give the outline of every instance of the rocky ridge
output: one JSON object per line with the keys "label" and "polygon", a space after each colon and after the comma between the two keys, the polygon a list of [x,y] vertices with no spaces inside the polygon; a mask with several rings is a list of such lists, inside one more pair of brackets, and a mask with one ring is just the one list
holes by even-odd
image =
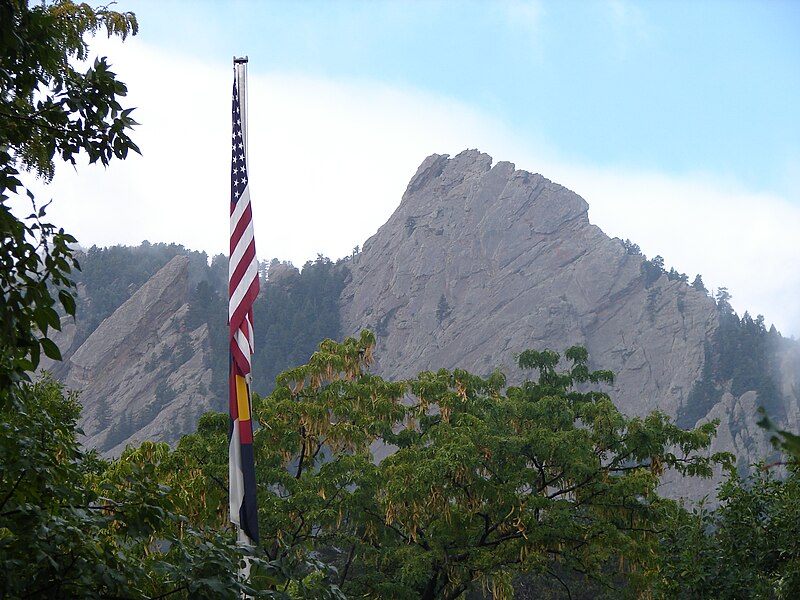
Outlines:
{"label": "rocky ridge", "polygon": [[189,332],[186,327],[188,279],[188,259],[184,256],[176,256],[99,326],[69,357],[64,378],[67,388],[80,391],[80,399],[84,407],[81,425],[85,433],[83,443],[108,455],[119,455],[128,443],[150,440],[174,442],[182,434],[193,430],[200,414],[211,409],[212,403],[208,390],[211,384],[211,369],[205,366],[209,348],[208,329],[205,324]]}
{"label": "rocky ridge", "polygon": [[[512,382],[522,376],[514,366],[516,354],[527,348],[563,350],[574,344],[587,347],[593,367],[616,372],[616,384],[608,390],[622,411],[632,417],[658,409],[676,418],[703,369],[705,345],[719,325],[714,300],[683,282],[662,277],[647,287],[643,273],[641,256],[629,254],[619,239],[611,239],[588,221],[588,204],[580,196],[540,175],[516,169],[509,161],[492,164],[492,157],[472,149],[452,157],[434,154],[424,161],[412,179],[395,214],[366,243],[351,265],[351,278],[341,297],[342,324],[347,335],[368,326],[378,333],[378,372],[388,377],[409,377],[424,369],[461,367],[483,375],[501,367]],[[706,416],[722,420],[714,450],[730,450],[752,463],[770,452],[765,435],[755,427],[755,393],[734,398],[729,392]],[[798,405],[796,375],[783,368],[783,388],[788,391],[787,418],[797,428]],[[708,492],[711,484],[698,483],[691,496]],[[797,365],[797,356],[784,362]]]}

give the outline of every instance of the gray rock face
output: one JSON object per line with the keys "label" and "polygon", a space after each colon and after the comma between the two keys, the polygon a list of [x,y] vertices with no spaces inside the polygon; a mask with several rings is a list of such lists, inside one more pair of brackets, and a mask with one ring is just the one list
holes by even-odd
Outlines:
{"label": "gray rock face", "polygon": [[211,370],[205,366],[209,345],[207,325],[191,331],[186,330],[188,258],[178,255],[165,266],[97,328],[69,359],[65,382],[69,389],[80,390],[80,399],[84,407],[81,425],[85,433],[84,444],[109,455],[118,455],[128,443],[147,440],[174,441],[182,434],[193,430],[197,417],[212,407],[208,392],[211,382]]}
{"label": "gray rock face", "polygon": [[[482,375],[500,367],[513,382],[523,376],[515,366],[515,355],[528,348],[562,351],[574,344],[588,348],[592,367],[614,370],[618,378],[609,393],[624,413],[635,417],[659,408],[675,418],[703,369],[705,340],[709,340],[719,324],[714,301],[704,293],[664,276],[647,288],[642,273],[642,256],[628,254],[619,239],[611,239],[588,221],[588,205],[580,196],[540,175],[518,170],[508,161],[492,165],[492,157],[471,149],[456,156],[432,155],[424,161],[412,179],[397,210],[351,262],[351,278],[341,297],[343,333],[350,336],[366,326],[378,334],[377,371],[386,377],[410,377],[425,369],[461,367]],[[724,417],[717,446],[744,451],[750,458],[765,448],[741,439],[736,443],[729,424],[734,413],[752,414],[754,398],[727,395],[710,417]],[[701,483],[690,495],[713,492],[713,484]],[[757,435],[739,428],[739,437]]]}
{"label": "gray rock face", "polygon": [[627,254],[620,241],[609,237],[588,222],[588,204],[575,193],[538,175],[515,169],[512,163],[500,162],[493,166],[491,156],[470,150],[453,158],[435,155],[425,160],[409,185],[400,206],[385,225],[366,244],[351,266],[352,279],[344,290],[341,304],[345,331],[350,334],[368,326],[378,331],[380,372],[393,377],[410,376],[423,369],[458,366],[484,374],[500,366],[512,379],[517,376],[514,355],[528,348],[563,350],[574,344],[589,348],[594,366],[615,370],[619,377],[614,396],[628,414],[643,414],[657,407],[675,415],[702,369],[704,340],[717,324],[713,300],[686,285],[663,278],[645,290],[640,257]]}

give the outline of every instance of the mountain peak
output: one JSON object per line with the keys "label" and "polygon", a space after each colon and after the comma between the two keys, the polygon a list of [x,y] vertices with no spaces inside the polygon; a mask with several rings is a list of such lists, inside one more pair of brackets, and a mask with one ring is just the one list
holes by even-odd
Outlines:
{"label": "mountain peak", "polygon": [[665,275],[653,283],[644,280],[642,256],[629,254],[619,239],[612,239],[588,221],[588,203],[574,192],[538,174],[516,169],[512,162],[493,162],[490,156],[472,149],[454,156],[432,155],[423,161],[391,219],[368,241],[351,267],[351,278],[341,297],[343,332],[350,335],[366,327],[377,332],[379,372],[390,377],[409,377],[425,369],[461,367],[484,376],[499,367],[514,381],[523,375],[515,368],[515,356],[529,348],[563,351],[574,344],[589,349],[591,366],[617,372],[617,383],[608,391],[627,415],[643,415],[656,408],[676,416],[702,372],[705,342],[718,324],[714,300],[681,281],[670,281]]}

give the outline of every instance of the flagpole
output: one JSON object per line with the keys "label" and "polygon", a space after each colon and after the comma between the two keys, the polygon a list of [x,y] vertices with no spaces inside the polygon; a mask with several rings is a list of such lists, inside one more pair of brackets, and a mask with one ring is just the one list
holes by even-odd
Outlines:
{"label": "flagpole", "polygon": [[240,100],[240,107],[242,122],[243,141],[245,149],[245,161],[249,174],[249,163],[248,108],[247,68],[249,59],[246,55],[245,57],[234,57],[233,59]]}
{"label": "flagpole", "polygon": [[[231,221],[231,253],[229,263],[229,324],[231,328],[231,350],[230,369],[231,437],[229,446],[229,480],[231,519],[237,533],[237,545],[242,546],[255,546],[258,542],[258,533],[254,462],[252,439],[251,357],[253,349],[252,304],[258,291],[258,273],[250,209],[247,113],[247,57],[234,57],[234,91]],[[238,573],[241,581],[249,581],[251,562],[246,558]]]}
{"label": "flagpole", "polygon": [[[233,57],[236,83],[238,91],[242,128],[242,135],[245,151],[245,165],[249,174],[248,137],[247,73],[247,68],[250,57]],[[252,541],[244,531],[242,527],[237,527],[237,544],[246,546],[252,545]],[[240,572],[245,578],[249,578],[250,565],[248,560],[243,570],[247,573]],[[250,386],[250,373],[246,377],[249,392]]]}

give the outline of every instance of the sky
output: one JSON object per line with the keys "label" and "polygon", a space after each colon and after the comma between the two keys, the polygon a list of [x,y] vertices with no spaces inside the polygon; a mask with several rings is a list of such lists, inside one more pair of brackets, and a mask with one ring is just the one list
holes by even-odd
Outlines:
{"label": "sky", "polygon": [[257,249],[260,259],[280,258],[300,266],[320,254],[336,259],[350,254],[378,229],[398,207],[407,183],[425,157],[475,148],[562,184],[589,202],[589,219],[609,235],[635,241],[647,256],[662,255],[666,265],[693,277],[699,272],[709,290],[727,286],[737,313],[762,314],[786,336],[800,337],[800,3],[791,0],[663,1],[428,0],[240,1],[118,0],[115,9],[136,12],[141,33],[123,43],[99,35],[89,43],[94,54],[105,55],[129,90],[127,102],[139,123],[134,136],[143,154],[109,166],[59,167],[54,182],[36,192],[54,200],[47,214],[86,246],[170,242],[214,254],[227,252],[232,56],[249,56],[249,164]]}

